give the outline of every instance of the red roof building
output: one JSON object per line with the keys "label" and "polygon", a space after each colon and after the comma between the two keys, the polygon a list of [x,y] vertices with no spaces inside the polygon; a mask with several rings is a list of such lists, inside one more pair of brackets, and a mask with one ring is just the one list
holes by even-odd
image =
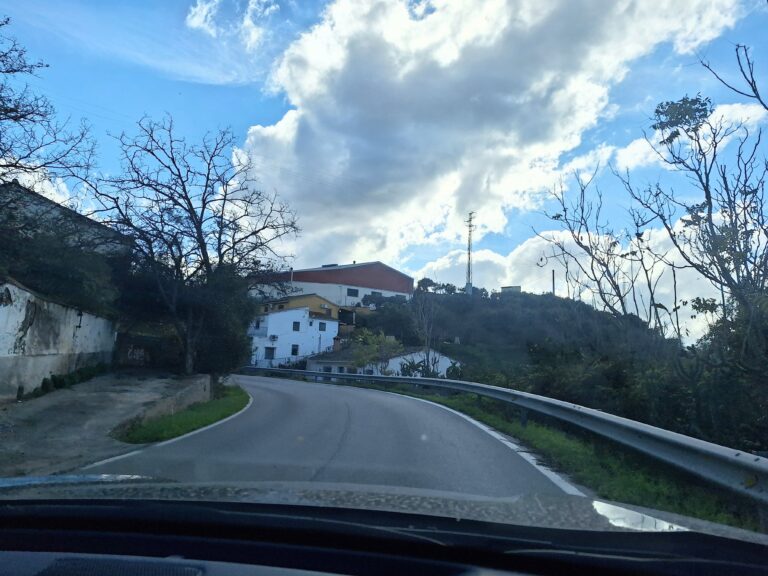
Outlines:
{"label": "red roof building", "polygon": [[316,268],[280,272],[274,277],[278,281],[290,283],[294,292],[315,293],[341,306],[357,306],[365,295],[382,296],[386,297],[400,295],[409,298],[413,293],[414,281],[411,277],[378,261],[373,262],[357,263],[345,265],[326,265]]}

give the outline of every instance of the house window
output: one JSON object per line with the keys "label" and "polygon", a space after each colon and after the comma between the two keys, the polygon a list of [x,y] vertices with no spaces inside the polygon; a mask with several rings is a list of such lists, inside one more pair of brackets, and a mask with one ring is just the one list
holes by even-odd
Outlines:
{"label": "house window", "polygon": [[275,356],[275,347],[265,347],[265,359],[268,360],[273,360]]}
{"label": "house window", "polygon": [[299,345],[297,344],[293,344],[291,347],[291,355],[293,356],[297,356],[299,353]]}
{"label": "house window", "polygon": [[258,318],[255,322],[255,329],[259,329],[261,324],[261,320],[259,319]]}
{"label": "house window", "polygon": [[329,373],[332,372],[332,367],[330,366],[323,366],[323,372]]}
{"label": "house window", "polygon": [[284,309],[284,305],[283,304],[279,304],[281,305],[278,305],[278,309],[280,310]]}
{"label": "house window", "polygon": [[293,331],[300,331],[300,322],[298,321],[294,321],[293,324]]}
{"label": "house window", "polygon": [[373,297],[382,297],[382,292],[376,291],[371,291],[371,294],[369,294]]}
{"label": "house window", "polygon": [[326,323],[324,322],[319,322],[319,331],[322,332],[326,331]]}
{"label": "house window", "polygon": [[358,372],[357,368],[353,367],[351,367],[347,369],[347,372],[351,374],[357,374]]}
{"label": "house window", "polygon": [[344,373],[345,371],[345,370],[344,366],[339,366],[338,369],[338,373]]}
{"label": "house window", "polygon": [[313,326],[313,321],[311,320],[310,319],[309,324],[310,327]]}
{"label": "house window", "polygon": [[359,290],[355,288],[348,288],[347,291],[347,296],[354,297],[358,297],[359,295]]}

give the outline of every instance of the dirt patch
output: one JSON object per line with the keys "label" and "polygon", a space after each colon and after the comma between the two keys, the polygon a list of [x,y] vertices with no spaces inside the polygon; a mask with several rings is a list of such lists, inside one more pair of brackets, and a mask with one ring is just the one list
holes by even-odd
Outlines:
{"label": "dirt patch", "polygon": [[90,463],[136,449],[136,445],[128,445],[111,437],[110,433],[118,424],[140,415],[164,399],[172,397],[201,377],[178,379],[171,376],[148,373],[119,373],[100,376],[70,388],[58,390],[44,396],[19,403],[0,404],[0,477],[53,474],[74,470]]}

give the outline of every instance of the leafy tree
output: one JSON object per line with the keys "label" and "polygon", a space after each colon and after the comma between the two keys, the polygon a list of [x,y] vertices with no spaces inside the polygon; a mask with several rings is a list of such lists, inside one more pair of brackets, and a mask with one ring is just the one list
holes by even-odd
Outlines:
{"label": "leafy tree", "polygon": [[374,332],[382,332],[387,335],[391,335],[406,346],[418,346],[421,342],[417,333],[410,307],[403,297],[393,297],[387,298],[383,297],[373,298],[366,297],[362,300],[365,305],[372,303],[376,304],[376,313],[368,315],[357,315],[356,320],[357,327],[366,328]]}
{"label": "leafy tree", "polygon": [[200,291],[206,311],[197,361],[197,369],[204,372],[220,373],[245,364],[250,356],[250,340],[247,334],[248,328],[258,309],[258,301],[249,294],[250,283],[248,279],[239,274],[231,267],[224,265],[215,269],[209,281]]}
{"label": "leafy tree", "polygon": [[403,347],[401,343],[391,338],[385,336],[383,332],[375,332],[365,329],[356,330],[352,338],[352,348],[355,366],[359,368],[364,368],[370,366],[376,366],[381,374],[386,374],[388,364],[390,359],[403,353]]}
{"label": "leafy tree", "polygon": [[427,292],[432,291],[439,285],[429,278],[421,278],[417,283],[416,292]]}
{"label": "leafy tree", "polygon": [[0,253],[0,277],[9,276],[31,289],[60,303],[106,316],[116,316],[119,291],[113,275],[124,265],[122,259],[108,256],[77,246],[66,245],[55,231],[36,229],[34,234],[24,236],[0,230],[0,242],[2,246]]}

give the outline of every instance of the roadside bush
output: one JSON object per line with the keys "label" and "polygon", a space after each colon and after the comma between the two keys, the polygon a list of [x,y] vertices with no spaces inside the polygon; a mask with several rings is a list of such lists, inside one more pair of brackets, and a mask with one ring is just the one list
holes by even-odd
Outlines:
{"label": "roadside bush", "polygon": [[19,394],[26,398],[31,398],[38,397],[58,389],[70,387],[78,383],[87,381],[109,370],[109,365],[102,363],[94,365],[86,366],[70,373],[61,375],[53,374],[42,379],[40,387],[28,394],[23,394],[23,387],[20,387],[21,391]]}

